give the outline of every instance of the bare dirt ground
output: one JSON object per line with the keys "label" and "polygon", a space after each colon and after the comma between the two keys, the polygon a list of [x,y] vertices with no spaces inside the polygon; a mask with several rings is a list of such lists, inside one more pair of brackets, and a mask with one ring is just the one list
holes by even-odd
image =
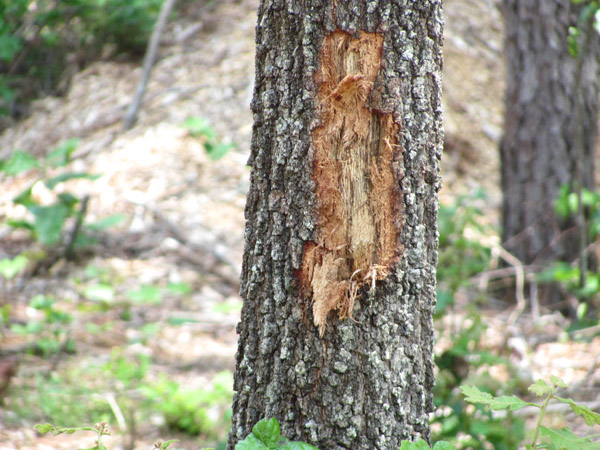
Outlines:
{"label": "bare dirt ground", "polygon": [[[78,354],[50,361],[31,355],[21,357],[20,368],[13,380],[14,387],[35,389],[34,376],[43,371],[76,371],[78,366],[108,361],[112,348],[139,340],[135,350],[151,356],[154,362],[150,377],[163,373],[187,386],[203,386],[220,370],[233,370],[240,300],[237,292],[243,247],[244,203],[249,181],[248,158],[252,124],[249,108],[254,74],[254,29],[258,0],[223,0],[208,8],[200,2],[190,2],[169,25],[138,122],[129,132],[121,133],[121,121],[141,75],[141,64],[99,61],[75,76],[65,98],[47,98],[36,102],[31,116],[0,134],[0,158],[6,158],[13,149],[22,149],[41,156],[67,138],[82,138],[75,154],[75,169],[103,175],[96,181],[72,181],[66,189],[90,195],[89,221],[119,212],[127,219],[101,236],[100,244],[75,263],[58,264],[42,276],[21,276],[9,281],[0,280],[1,303],[13,303],[13,316],[25,322],[33,313],[26,303],[36,294],[52,295],[79,320],[101,325],[114,320],[115,326],[102,334],[91,334],[86,326],[72,331]],[[446,18],[444,94],[446,149],[443,162],[443,202],[482,186],[490,198],[486,208],[491,224],[496,222],[499,201],[497,144],[501,134],[503,77],[501,18],[493,0],[445,0]],[[558,374],[575,383],[588,375],[594,356],[600,352],[600,339],[575,344],[556,342],[561,322],[550,315],[545,326],[534,326],[525,314],[511,329],[505,324],[509,311],[489,311],[489,341],[501,344],[509,334],[523,340],[526,351],[518,357],[531,377]],[[84,312],[76,305],[90,301],[85,292],[99,281],[89,273],[91,267],[111,282],[115,304],[129,291],[145,284],[165,288],[170,283],[187,283],[193,290],[182,296],[165,296],[159,304],[143,304],[132,309],[130,322],[118,321],[119,306],[101,314]],[[0,414],[0,450],[90,447],[91,438],[78,436],[40,437],[33,432],[31,421],[11,414],[10,403]],[[191,136],[181,124],[189,117],[207,117],[219,137],[236,145],[224,158],[212,162],[199,139]],[[32,180],[1,179],[0,218],[23,216],[23,209],[11,207],[11,199]],[[20,234],[0,227],[0,258],[13,256],[31,245]],[[162,430],[142,424],[134,448],[150,448]],[[23,337],[2,331],[0,349],[7,353],[23,344]],[[126,448],[118,430],[107,442],[110,448]],[[160,323],[160,329],[145,339],[142,330],[147,323]],[[180,446],[192,449],[203,443],[189,439]],[[172,325],[172,318],[194,319],[182,325]],[[528,336],[534,334],[542,345],[532,346]],[[587,400],[598,401],[597,392]],[[35,195],[49,195],[42,190]]]}

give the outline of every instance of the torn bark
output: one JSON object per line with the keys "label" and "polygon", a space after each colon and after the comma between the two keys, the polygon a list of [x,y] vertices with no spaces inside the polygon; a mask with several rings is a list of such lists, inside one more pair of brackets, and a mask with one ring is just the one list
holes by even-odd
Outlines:
{"label": "torn bark", "polygon": [[382,280],[388,274],[388,266],[400,252],[397,240],[401,219],[401,198],[399,186],[400,173],[394,173],[393,166],[401,163],[401,149],[397,143],[400,124],[394,121],[391,113],[384,113],[375,109],[371,95],[380,72],[382,53],[383,37],[376,33],[360,32],[357,38],[338,30],[326,36],[321,52],[321,63],[316,75],[321,123],[313,132],[315,151],[313,175],[316,185],[317,208],[319,212],[317,245],[304,254],[302,280],[313,297],[313,319],[323,336],[328,313],[336,309],[340,318],[350,317],[358,288],[370,279]]}

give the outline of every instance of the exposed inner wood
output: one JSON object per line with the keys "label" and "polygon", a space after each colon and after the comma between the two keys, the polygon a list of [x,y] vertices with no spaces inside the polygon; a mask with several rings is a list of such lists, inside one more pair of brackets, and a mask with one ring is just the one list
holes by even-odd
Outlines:
{"label": "exposed inner wood", "polygon": [[380,34],[361,32],[357,39],[342,31],[336,31],[326,37],[321,52],[321,65],[315,76],[319,85],[318,101],[321,123],[312,133],[315,151],[313,176],[317,186],[318,220],[318,241],[306,246],[303,259],[302,284],[312,293],[314,322],[323,334],[329,312],[337,310],[340,318],[350,318],[358,288],[363,284],[385,278],[390,264],[398,254],[397,237],[400,225],[400,196],[397,177],[391,163],[399,158],[400,149],[396,142],[400,128],[391,115],[375,111],[370,104],[370,97],[381,66],[383,39]]}

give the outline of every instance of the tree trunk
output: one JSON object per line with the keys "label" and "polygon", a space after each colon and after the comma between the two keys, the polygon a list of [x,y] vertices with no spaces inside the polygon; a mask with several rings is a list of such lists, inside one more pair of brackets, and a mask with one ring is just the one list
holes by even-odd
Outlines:
{"label": "tree trunk", "polygon": [[526,264],[544,264],[551,261],[573,261],[579,256],[582,248],[578,230],[573,219],[566,220],[556,217],[554,206],[560,187],[569,184],[573,190],[578,186],[592,190],[594,184],[594,149],[597,130],[599,64],[598,39],[595,32],[589,36],[589,45],[580,56],[580,61],[569,54],[567,38],[570,26],[576,26],[580,9],[570,0],[504,0],[505,44],[507,79],[504,135],[501,147],[501,183],[504,197],[502,211],[503,241],[506,249]]}
{"label": "tree trunk", "polygon": [[434,381],[432,356],[437,236],[437,197],[442,140],[441,113],[441,48],[443,23],[440,0],[406,2],[350,0],[293,2],[262,0],[258,13],[255,93],[252,104],[254,123],[251,158],[251,184],[246,207],[246,238],[241,289],[244,302],[240,326],[230,449],[250,432],[255,423],[265,417],[277,417],[285,437],[312,443],[321,449],[399,449],[401,439],[429,438],[428,415],[433,408],[431,390]]}

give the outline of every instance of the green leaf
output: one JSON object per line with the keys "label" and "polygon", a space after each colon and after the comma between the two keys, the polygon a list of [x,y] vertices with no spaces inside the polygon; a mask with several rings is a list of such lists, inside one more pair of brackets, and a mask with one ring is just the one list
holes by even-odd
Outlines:
{"label": "green leaf", "polygon": [[433,450],[456,450],[455,446],[449,442],[445,441],[437,441],[433,447]]}
{"label": "green leaf", "polygon": [[33,199],[32,194],[32,190],[34,185],[31,185],[31,186],[23,191],[14,198],[13,201],[15,204],[19,204],[27,207],[32,206],[37,204],[37,202]]}
{"label": "green leaf", "polygon": [[591,20],[597,11],[598,7],[593,1],[588,4],[585,5],[585,6],[581,11],[580,15],[579,20],[582,25]]}
{"label": "green leaf", "polygon": [[555,281],[565,283],[575,282],[579,280],[579,269],[572,267],[567,263],[559,262],[552,265],[538,274],[535,279],[539,282],[553,282]]}
{"label": "green leaf", "polygon": [[64,141],[61,145],[50,151],[46,158],[46,164],[51,167],[61,167],[65,166],[70,162],[72,153],[77,147],[80,141],[79,139],[69,139]]}
{"label": "green leaf", "polygon": [[144,324],[141,329],[142,334],[146,335],[144,336],[149,336],[154,335],[159,332],[161,328],[161,324],[158,322],[153,322],[145,324]]}
{"label": "green leaf", "polygon": [[[159,449],[162,450],[167,450],[171,444],[175,442],[179,442],[179,440],[177,439],[173,439],[171,440],[170,440],[160,443]],[[155,443],[155,447],[156,449],[156,445]]]}
{"label": "green leaf", "polygon": [[[577,27],[569,27],[567,39],[567,45],[568,51],[571,57],[576,58],[578,57],[579,49],[578,41],[578,37],[579,33]],[[566,215],[563,215],[565,211],[564,209],[561,209],[559,214],[566,218]]]}
{"label": "green leaf", "polygon": [[533,393],[537,396],[544,396],[550,393],[554,393],[554,388],[546,383],[543,379],[538,379],[535,383],[529,386],[528,390]]}
{"label": "green leaf", "polygon": [[171,325],[177,326],[182,325],[188,323],[196,323],[199,321],[196,319],[187,318],[173,317],[168,317],[167,322]]}
{"label": "green leaf", "polygon": [[191,136],[196,137],[205,136],[208,140],[216,139],[216,135],[212,127],[207,120],[201,117],[190,117],[183,122],[183,127],[186,128]]}
{"label": "green leaf", "polygon": [[59,202],[67,207],[71,210],[80,200],[69,192],[64,192],[66,193],[62,193],[58,194],[58,196]]}
{"label": "green leaf", "polygon": [[553,375],[551,375],[550,378],[550,382],[555,386],[559,388],[567,389],[569,387],[567,383],[563,381],[560,377]]}
{"label": "green leaf", "polygon": [[596,424],[600,425],[600,414],[593,411],[589,408],[583,405],[579,405],[569,398],[553,397],[557,400],[563,403],[569,404],[576,415],[582,416],[588,426],[592,426]]}
{"label": "green leaf", "polygon": [[418,439],[418,440],[414,442],[408,441],[402,441],[401,444],[400,450],[429,450],[430,446],[423,440],[422,439]]}
{"label": "green leaf", "polygon": [[502,396],[494,398],[493,404],[490,404],[490,409],[495,410],[503,410],[505,409],[511,411],[517,410],[527,406],[539,406],[532,403],[526,402],[517,397],[513,395],[511,396]]}
{"label": "green leaf", "polygon": [[261,442],[268,448],[276,448],[281,435],[280,434],[280,427],[278,422],[276,418],[267,419],[265,418],[258,422],[253,428],[253,433],[257,438]]}
{"label": "green leaf", "polygon": [[307,443],[299,441],[288,441],[282,446],[282,450],[318,450],[318,448]]}
{"label": "green leaf", "polygon": [[237,443],[234,450],[269,450],[269,447],[265,446],[252,432],[244,440]]}
{"label": "green leaf", "polygon": [[1,168],[2,171],[9,175],[15,175],[35,168],[39,168],[39,162],[34,156],[27,152],[19,150],[16,150],[8,160],[4,162]]}
{"label": "green leaf", "polygon": [[188,284],[184,282],[174,283],[176,282],[170,282],[167,286],[167,290],[169,293],[176,294],[186,294],[191,293],[192,289],[189,284]]}
{"label": "green leaf", "polygon": [[151,285],[144,284],[140,286],[140,288],[136,290],[131,290],[126,293],[126,295],[132,302],[139,303],[151,303],[156,304],[160,303],[162,297],[161,292],[159,288]]}
{"label": "green leaf", "polygon": [[209,141],[204,144],[205,149],[209,156],[212,161],[216,161],[220,159],[226,155],[231,149],[235,147],[235,144],[221,143],[213,143]]}
{"label": "green leaf", "polygon": [[68,207],[61,203],[56,203],[49,206],[31,206],[28,208],[33,214],[35,218],[34,223],[34,228],[40,239],[44,244],[49,245],[56,244],[59,240],[61,235],[63,224],[68,217],[71,211]]}
{"label": "green leaf", "polygon": [[596,450],[600,449],[600,442],[593,443],[589,438],[580,438],[573,434],[569,427],[566,427],[558,430],[541,426],[541,435],[548,437],[551,441],[555,449],[560,450]]}
{"label": "green leaf", "polygon": [[6,222],[6,224],[14,228],[20,229],[24,229],[28,230],[32,232],[34,231],[34,227],[33,224],[25,220],[21,220],[9,219]]}
{"label": "green leaf", "polygon": [[217,304],[210,309],[215,312],[224,313],[228,313],[236,311],[240,311],[243,305],[241,300],[235,299],[229,299]]}
{"label": "green leaf", "polygon": [[56,436],[56,435],[64,433],[68,434],[72,434],[78,431],[97,431],[91,427],[79,427],[75,428],[57,427],[49,423],[44,424],[38,424],[33,427],[38,433],[42,434],[46,434],[49,432]]}
{"label": "green leaf", "polygon": [[45,181],[45,185],[50,189],[54,189],[60,183],[74,179],[83,179],[96,180],[102,176],[98,174],[90,174],[86,172],[68,172],[59,175],[55,177],[49,179]]}
{"label": "green leaf", "polygon": [[449,307],[453,305],[455,300],[453,294],[450,290],[446,289],[437,289],[437,298],[435,310],[435,314],[438,315],[445,312]]}
{"label": "green leaf", "polygon": [[[0,75],[0,98],[3,99],[5,104],[10,104],[14,100],[15,96],[15,90],[9,86],[4,79]],[[8,109],[3,107],[4,108],[0,108],[0,114],[6,115],[10,114],[9,113]],[[4,162],[0,159],[0,171],[2,167]]]}
{"label": "green leaf", "polygon": [[49,433],[47,432],[52,432],[52,431],[55,427],[51,424],[49,423],[45,423],[47,424],[36,424],[33,429],[37,432],[42,435]]}
{"label": "green leaf", "polygon": [[113,287],[107,284],[100,284],[92,285],[85,288],[83,295],[90,300],[95,301],[112,302],[114,299],[114,291]]}
{"label": "green leaf", "polygon": [[24,327],[22,324],[15,324],[11,325],[11,331],[19,335],[36,334],[40,333],[44,329],[44,325],[39,321],[29,320]]}
{"label": "green leaf", "polygon": [[106,217],[97,221],[86,225],[89,229],[98,231],[101,230],[118,225],[119,224],[124,221],[126,217],[122,214],[117,213]]}
{"label": "green leaf", "polygon": [[502,410],[504,409],[512,411],[520,409],[526,406],[540,406],[533,403],[526,402],[515,396],[509,396],[493,397],[491,394],[484,392],[473,386],[461,386],[460,389],[465,396],[465,400],[470,403],[488,405],[493,410]]}
{"label": "green leaf", "polygon": [[22,48],[22,42],[17,36],[11,35],[9,31],[5,29],[0,35],[0,60],[8,62],[12,60],[15,56]]}
{"label": "green leaf", "polygon": [[[582,322],[585,318],[587,314],[588,310],[588,305],[586,302],[582,302],[577,305],[576,312],[576,317],[579,322]],[[598,283],[598,280],[596,276],[596,283]]]}
{"label": "green leaf", "polygon": [[48,297],[42,294],[38,294],[32,298],[29,303],[29,306],[37,310],[49,309],[54,305],[55,301],[52,297]]}
{"label": "green leaf", "polygon": [[0,274],[7,279],[11,279],[27,267],[29,261],[27,257],[23,255],[18,255],[13,258],[5,258],[0,261]]}

